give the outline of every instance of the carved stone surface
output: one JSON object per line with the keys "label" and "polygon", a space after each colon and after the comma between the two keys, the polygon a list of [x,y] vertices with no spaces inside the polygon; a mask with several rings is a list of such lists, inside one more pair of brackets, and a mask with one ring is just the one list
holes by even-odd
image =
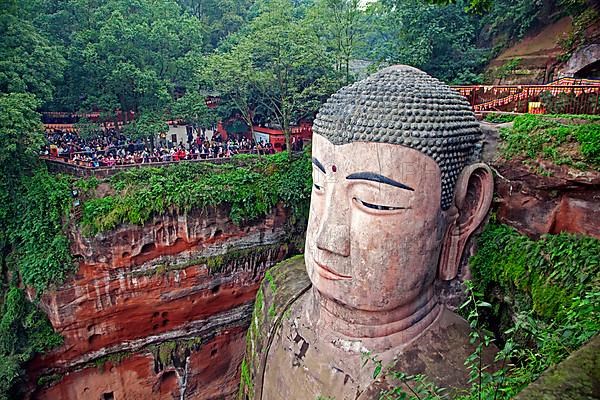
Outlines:
{"label": "carved stone surface", "polygon": [[314,123],[313,130],[316,134],[323,136],[336,145],[354,142],[372,142],[398,144],[415,149],[433,158],[440,168],[442,177],[442,209],[446,209],[451,205],[454,186],[460,172],[464,166],[478,157],[481,135],[478,123],[467,100],[456,91],[438,80],[415,68],[407,66],[392,66],[376,73],[365,79],[343,88],[333,95],[321,108]]}
{"label": "carved stone surface", "polygon": [[[226,208],[197,210],[184,215],[170,214],[158,216],[143,226],[123,225],[112,231],[87,238],[76,230],[72,230],[72,252],[80,260],[78,272],[64,284],[44,294],[42,303],[55,329],[64,336],[65,345],[34,360],[29,366],[29,374],[34,382],[39,376],[57,374],[63,378],[46,389],[37,391],[33,397],[37,399],[78,398],[100,399],[103,393],[114,392],[115,399],[171,399],[174,392],[179,399],[185,383],[186,399],[213,399],[232,398],[237,391],[239,369],[245,341],[244,336],[252,310],[252,304],[265,270],[284,258],[288,251],[288,211],[280,205],[265,218],[243,226],[232,224]],[[173,345],[193,339],[201,341],[175,367],[158,363],[157,355],[148,350],[168,341]],[[94,365],[104,357],[122,359],[121,363],[107,362],[111,366],[101,370]]]}
{"label": "carved stone surface", "polygon": [[[479,126],[465,101],[440,82],[411,67],[393,66],[339,91],[323,107],[315,123],[313,138],[313,187],[304,258],[308,280],[300,275],[298,263],[274,268],[272,278],[262,285],[260,308],[255,308],[243,377],[243,392],[249,398],[268,400],[289,399],[306,400],[321,396],[339,399],[376,399],[385,388],[396,385],[390,375],[373,380],[373,368],[364,368],[363,353],[369,353],[394,370],[411,374],[421,373],[440,386],[455,390],[468,385],[468,372],[463,362],[475,347],[469,343],[467,322],[441,305],[434,287],[435,279],[448,280],[454,279],[467,239],[484,219],[492,201],[493,179],[489,166],[474,161],[481,147]],[[289,282],[288,274],[304,284],[278,286],[280,282]],[[485,356],[492,361],[492,351]]]}

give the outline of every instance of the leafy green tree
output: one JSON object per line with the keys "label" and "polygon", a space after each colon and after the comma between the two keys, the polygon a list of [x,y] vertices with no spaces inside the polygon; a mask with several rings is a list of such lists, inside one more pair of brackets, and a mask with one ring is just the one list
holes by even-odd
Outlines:
{"label": "leafy green tree", "polygon": [[350,63],[355,54],[361,37],[365,28],[361,23],[365,21],[359,0],[317,0],[314,5],[309,9],[307,19],[321,40],[326,43],[329,51],[334,57],[335,61],[335,70],[343,79],[344,83],[347,84],[351,82]]}
{"label": "leafy green tree", "polygon": [[200,93],[195,91],[188,91],[185,95],[179,98],[173,105],[172,113],[175,118],[183,120],[187,123],[196,126],[207,128],[216,123],[218,118],[216,112],[208,107],[206,103],[206,97]]}
{"label": "leafy green tree", "polygon": [[543,10],[548,6],[552,7],[554,2],[541,1],[511,0],[495,0],[491,5],[489,11],[483,15],[480,24],[479,41],[488,42],[495,42],[499,50],[505,47],[513,41],[522,38],[528,31],[531,27],[535,25]]}
{"label": "leafy green tree", "polygon": [[[481,14],[489,11],[494,4],[494,0],[470,0],[470,2],[465,5],[465,11],[471,13],[477,14]],[[457,3],[457,0],[429,0],[432,4],[445,5],[453,4]]]}
{"label": "leafy green tree", "polygon": [[[158,1],[146,0],[133,1],[123,0],[110,0],[99,3],[93,0],[67,0],[58,8],[53,1],[45,5],[48,15],[39,19],[41,25],[54,34],[54,38],[63,45],[69,63],[65,72],[64,83],[58,92],[52,107],[63,110],[120,110],[138,112],[144,109],[166,109],[176,88],[180,87],[181,74],[177,71],[181,61],[188,53],[202,51],[203,31],[197,20],[182,9],[175,0]],[[53,26],[58,19],[63,25],[64,32],[57,33]]]}
{"label": "leafy green tree", "polygon": [[239,115],[253,133],[253,119],[259,104],[255,83],[257,79],[255,69],[250,67],[252,63],[252,54],[250,49],[238,44],[230,52],[217,52],[206,58],[206,62],[200,70],[206,86],[217,92],[221,100],[219,107],[219,113],[222,118],[226,119],[233,115]]}
{"label": "leafy green tree", "polygon": [[61,78],[65,62],[57,47],[52,45],[47,38],[38,32],[30,20],[24,18],[19,9],[19,2],[2,0],[2,7],[6,7],[0,15],[0,93],[30,93],[34,94],[43,101],[51,100],[55,83]]}
{"label": "leafy green tree", "polygon": [[152,148],[154,145],[154,139],[156,135],[162,132],[167,132],[169,128],[166,122],[166,114],[160,110],[155,110],[149,109],[143,111],[137,115],[135,119],[124,127],[124,130],[127,136],[133,139],[139,139],[149,142]]}
{"label": "leafy green tree", "polygon": [[248,11],[253,3],[253,0],[178,0],[178,3],[188,10],[198,19],[205,30],[206,40],[206,47],[215,49],[221,40],[243,27],[247,20]]}
{"label": "leafy green tree", "polygon": [[35,353],[40,353],[62,344],[62,337],[54,331],[44,314],[32,303],[28,301],[23,290],[16,287],[10,287],[3,300],[2,315],[0,319],[0,400],[7,400],[15,397],[14,386],[19,380],[24,379],[25,375],[22,364],[32,358]]}
{"label": "leafy green tree", "polygon": [[36,110],[40,103],[33,94],[21,93],[0,94],[0,174],[2,178],[0,182],[0,250],[6,248],[8,231],[15,212],[16,191],[23,176],[32,170],[32,166],[36,163],[39,149],[43,143],[42,128],[40,117]]}
{"label": "leafy green tree", "polygon": [[[24,376],[22,365],[36,353],[45,351],[62,343],[62,338],[54,332],[45,315],[32,303],[28,301],[22,289],[17,288],[20,279],[40,290],[65,276],[59,273],[71,264],[67,238],[54,228],[62,226],[61,215],[54,214],[51,200],[55,182],[47,182],[50,186],[41,185],[39,181],[32,182],[28,177],[37,164],[38,152],[43,141],[40,116],[36,111],[41,102],[31,93],[1,93],[0,98],[0,183],[0,264],[2,268],[2,279],[0,283],[0,303],[2,307],[0,318],[0,400],[17,398],[13,390]],[[35,188],[38,194],[37,198],[28,196],[26,187]],[[70,190],[66,186],[66,199],[70,200]],[[12,250],[11,262],[6,261]]]}
{"label": "leafy green tree", "polygon": [[248,70],[245,75],[250,79],[260,106],[268,118],[277,122],[281,127],[285,135],[287,149],[290,149],[290,126],[299,119],[313,115],[325,98],[339,87],[338,81],[335,77],[329,55],[317,36],[304,21],[294,14],[293,4],[287,0],[274,0],[264,4],[260,14],[250,22],[240,41],[231,50],[233,54],[240,54],[250,58],[251,62],[242,64]]}
{"label": "leafy green tree", "polygon": [[389,64],[399,63],[411,65],[420,68],[441,79],[451,81],[456,75],[476,72],[482,67],[487,55],[487,50],[478,50],[475,45],[478,23],[475,17],[464,12],[465,3],[442,6],[426,3],[420,0],[382,0],[371,5],[367,10],[367,24],[372,27],[366,36],[363,52],[366,58]]}

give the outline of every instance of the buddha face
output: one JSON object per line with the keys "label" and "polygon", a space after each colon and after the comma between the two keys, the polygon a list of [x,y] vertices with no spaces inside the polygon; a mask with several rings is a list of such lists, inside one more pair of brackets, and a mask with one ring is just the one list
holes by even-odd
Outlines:
{"label": "buddha face", "polygon": [[335,146],[323,136],[313,134],[313,185],[306,241],[305,260],[308,274],[314,286],[321,295],[352,308],[368,311],[392,310],[415,301],[424,291],[430,289],[435,278],[446,224],[446,217],[440,206],[441,190],[441,176],[439,167],[433,159],[416,150],[399,145],[368,142],[356,142]]}

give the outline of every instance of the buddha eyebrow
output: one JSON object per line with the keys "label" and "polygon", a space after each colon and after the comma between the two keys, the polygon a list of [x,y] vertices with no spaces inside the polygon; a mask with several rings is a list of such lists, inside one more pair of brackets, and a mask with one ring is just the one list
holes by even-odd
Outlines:
{"label": "buddha eyebrow", "polygon": [[318,158],[312,157],[312,161],[314,165],[318,168],[325,174],[326,174],[325,168],[324,167],[320,161],[317,159]]}
{"label": "buddha eyebrow", "polygon": [[346,179],[351,180],[366,180],[386,184],[403,189],[411,191],[414,191],[414,189],[404,184],[391,179],[380,174],[375,173],[371,172],[360,172],[358,173],[354,173],[347,176]]}

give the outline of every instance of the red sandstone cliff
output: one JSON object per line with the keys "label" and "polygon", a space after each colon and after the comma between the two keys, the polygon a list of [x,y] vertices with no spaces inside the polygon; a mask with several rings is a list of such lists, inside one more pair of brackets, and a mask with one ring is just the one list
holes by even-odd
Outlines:
{"label": "red sandstone cliff", "polygon": [[484,149],[484,161],[495,169],[495,195],[493,208],[497,214],[499,221],[515,228],[522,233],[534,238],[547,233],[555,234],[562,232],[577,233],[600,238],[600,171],[593,170],[583,171],[563,165],[558,166],[543,160],[529,160],[525,164],[523,159],[505,160],[498,155],[498,126],[486,123],[481,123],[487,140]]}
{"label": "red sandstone cliff", "polygon": [[113,231],[86,239],[77,229],[72,232],[72,252],[80,261],[78,272],[63,285],[44,295],[43,305],[54,328],[64,336],[65,342],[62,347],[33,361],[29,366],[30,376],[52,382],[32,392],[32,399],[233,399],[239,383],[238,370],[243,355],[246,331],[254,298],[265,269],[283,259],[288,252],[288,211],[278,206],[267,218],[239,228],[230,221],[224,209],[210,209],[185,215],[163,215],[142,226],[122,226]]}
{"label": "red sandstone cliff", "polygon": [[544,176],[535,173],[518,159],[509,161],[499,161],[494,164],[498,172],[496,180],[497,214],[500,221],[514,227],[522,233],[534,238],[546,233],[554,234],[562,232],[577,233],[600,238],[600,173],[596,171],[577,171],[564,166],[556,166],[549,163],[542,163],[546,171],[551,171],[551,176]]}

